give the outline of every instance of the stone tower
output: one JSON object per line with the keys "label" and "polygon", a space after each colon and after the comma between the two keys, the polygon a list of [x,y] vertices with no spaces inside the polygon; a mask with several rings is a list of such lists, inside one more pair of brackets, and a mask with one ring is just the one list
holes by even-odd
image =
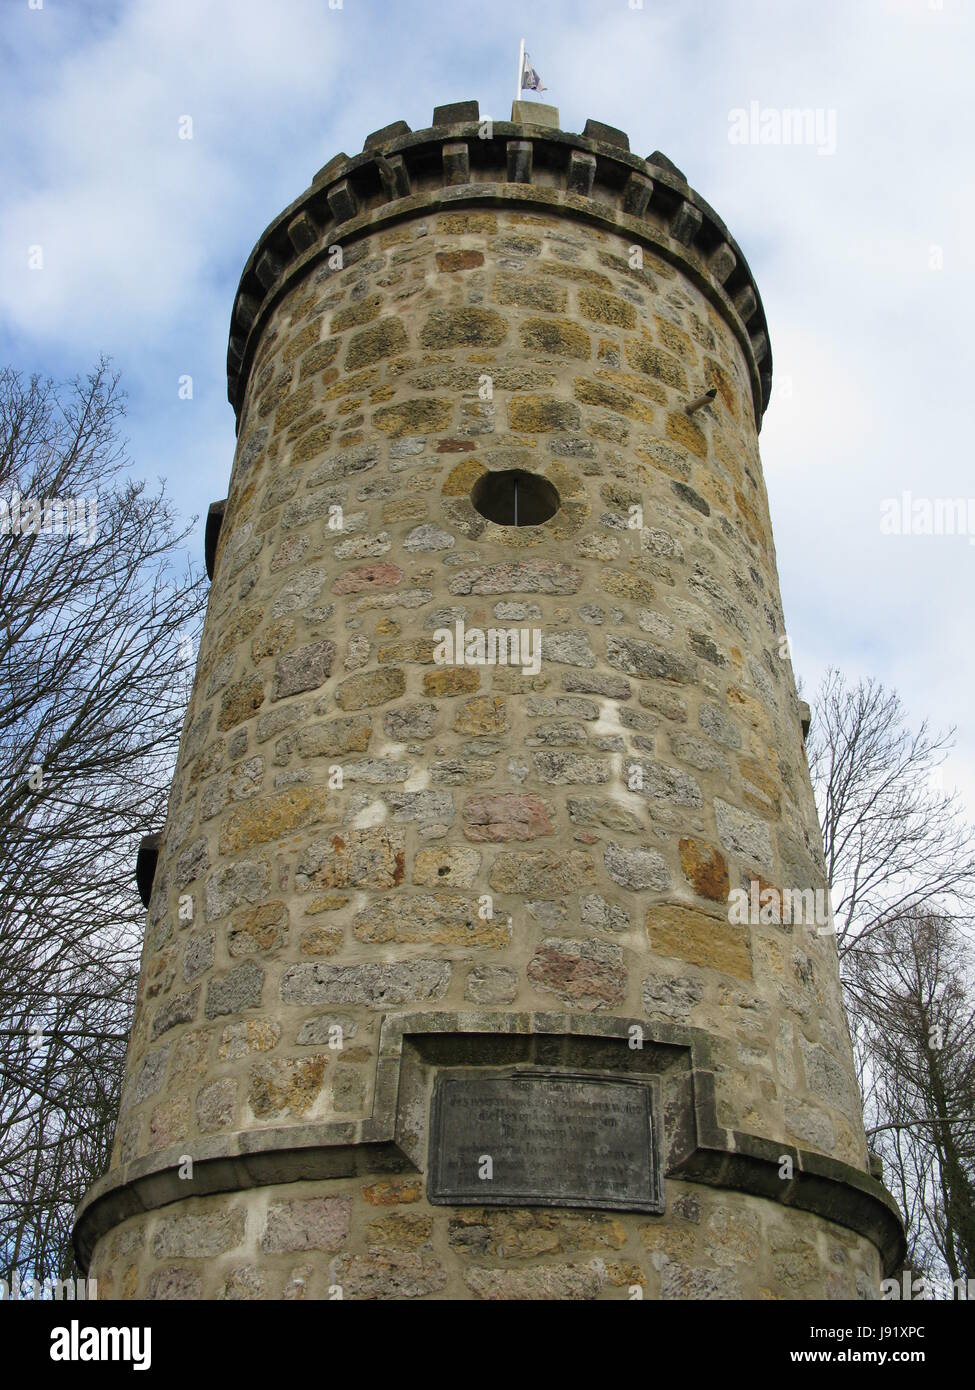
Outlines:
{"label": "stone tower", "polygon": [[475,101],[437,108],[426,131],[398,122],[369,136],[359,156],[336,155],[260,238],[244,270],[233,312],[227,374],[240,435],[226,499],[208,518],[211,597],[164,832],[139,855],[142,887],[152,892],[113,1165],[80,1206],[74,1239],[103,1296],[293,1298],[868,1297],[903,1249],[896,1207],[870,1169],[829,927],[774,909],[780,895],[824,888],[821,846],[803,745],[804,717],[788,659],[758,435],[772,380],[762,301],[741,251],[721,220],[664,155],[634,156],[623,132],[589,120],[581,136],[561,131],[554,108],[517,102],[511,123],[481,121]]}

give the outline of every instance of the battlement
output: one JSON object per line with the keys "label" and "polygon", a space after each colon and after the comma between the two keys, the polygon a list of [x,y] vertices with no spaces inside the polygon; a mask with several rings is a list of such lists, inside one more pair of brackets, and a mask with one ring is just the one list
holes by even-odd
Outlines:
{"label": "battlement", "polygon": [[336,154],[315,176],[309,188],[268,226],[246,262],[235,298],[228,349],[228,397],[239,419],[250,369],[266,318],[283,295],[328,257],[330,249],[406,219],[445,209],[484,204],[555,213],[622,233],[681,269],[725,318],[743,348],[751,376],[756,423],[759,428],[771,394],[772,357],[765,314],[758,288],[739,246],[715,211],[690,187],[682,172],[658,150],[644,158],[631,154],[626,134],[589,118],[581,135],[561,131],[555,107],[514,102],[515,121],[482,120],[476,100],[434,108],[432,127],[415,132],[401,120],[368,135],[360,155]]}

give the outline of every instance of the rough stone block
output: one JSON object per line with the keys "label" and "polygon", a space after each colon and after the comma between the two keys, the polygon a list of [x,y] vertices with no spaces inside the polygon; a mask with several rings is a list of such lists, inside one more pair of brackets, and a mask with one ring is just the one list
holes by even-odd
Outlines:
{"label": "rough stone block", "polygon": [[566,182],[567,191],[588,197],[591,193],[596,169],[596,159],[594,155],[581,151],[575,150],[570,153]]}
{"label": "rough stone block", "polygon": [[636,217],[642,217],[646,210],[653,192],[653,181],[633,171],[629,176],[624,190],[623,209],[626,214]]}
{"label": "rough stone block", "polygon": [[478,122],[480,118],[478,101],[472,100],[439,105],[434,108],[432,122],[433,127],[448,126],[461,123]]}
{"label": "rough stone block", "polygon": [[522,183],[530,183],[532,175],[533,145],[531,141],[509,140],[507,144],[507,173],[509,182]]}
{"label": "rough stone block", "polygon": [[512,103],[511,114],[511,122],[517,124],[526,124],[555,129],[559,129],[559,110],[554,106],[530,100],[516,100]]}
{"label": "rough stone block", "polygon": [[629,139],[625,132],[594,119],[587,118],[583,131],[583,137],[615,146],[629,152]]}
{"label": "rough stone block", "polygon": [[469,146],[466,141],[445,143],[442,148],[444,182],[448,185],[467,184],[470,180]]}
{"label": "rough stone block", "polygon": [[547,804],[535,794],[487,793],[470,797],[463,807],[464,834],[467,839],[479,843],[495,843],[511,840],[524,841],[555,833]]}
{"label": "rough stone block", "polygon": [[281,998],[284,1003],[316,1005],[326,1003],[362,1004],[377,1008],[441,998],[448,988],[451,972],[450,962],[438,960],[414,960],[394,964],[372,963],[344,966],[315,963],[298,964],[288,968],[282,977]]}
{"label": "rough stone block", "polygon": [[398,668],[385,668],[381,670],[357,674],[340,683],[335,692],[336,700],[343,710],[349,711],[376,706],[397,698],[405,692],[406,686],[405,672]]}
{"label": "rough stone block", "polygon": [[663,904],[649,908],[646,923],[651,945],[660,954],[745,979],[753,978],[748,928],[685,907]]}
{"label": "rough stone block", "polygon": [[336,652],[335,643],[326,640],[303,647],[278,659],[274,670],[272,699],[277,700],[318,688],[330,676]]}
{"label": "rough stone block", "polygon": [[363,152],[381,150],[397,139],[412,132],[410,127],[403,119],[389,124],[367,135],[363,147]]}
{"label": "rough stone block", "polygon": [[246,1009],[260,1006],[265,974],[263,967],[252,961],[245,961],[222,977],[211,979],[208,986],[204,1012],[207,1019],[229,1014],[241,1013]]}
{"label": "rough stone block", "polygon": [[657,851],[640,847],[632,848],[609,842],[604,848],[604,861],[607,873],[619,885],[634,891],[649,890],[660,892],[666,891],[670,885],[670,874],[665,860]]}
{"label": "rough stone block", "polygon": [[574,849],[563,853],[553,850],[543,850],[535,852],[503,851],[497,856],[489,878],[490,886],[497,892],[525,895],[530,898],[560,899],[568,892],[592,885],[595,881],[595,868],[588,854]]}
{"label": "rough stone block", "polygon": [[335,1252],[341,1250],[349,1235],[351,1212],[351,1200],[346,1195],[322,1198],[312,1198],[272,1201],[268,1208],[261,1246],[265,1253],[316,1250]]}
{"label": "rough stone block", "polygon": [[336,221],[340,223],[355,217],[358,211],[358,201],[349,179],[342,179],[328,189],[326,196],[331,211]]}
{"label": "rough stone block", "polygon": [[773,864],[773,856],[770,829],[767,823],[716,797],[714,801],[714,807],[718,837],[727,850],[742,859],[746,866],[756,866],[771,872]]}
{"label": "rough stone block", "polygon": [[566,1003],[585,1012],[600,1010],[619,1005],[624,998],[627,982],[622,949],[614,944],[591,938],[580,940],[573,938],[547,938],[540,943],[529,963],[527,971],[529,980],[539,989],[553,993]]}
{"label": "rough stone block", "polygon": [[675,240],[685,245],[690,246],[699,232],[703,222],[703,215],[699,209],[691,203],[685,200],[680,205],[671,219],[670,226],[670,231]]}

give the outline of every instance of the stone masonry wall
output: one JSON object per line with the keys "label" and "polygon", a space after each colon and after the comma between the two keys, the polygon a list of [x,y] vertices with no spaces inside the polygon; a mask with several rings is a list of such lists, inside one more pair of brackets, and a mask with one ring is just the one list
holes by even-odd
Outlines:
{"label": "stone masonry wall", "polygon": [[[153,890],[113,1169],[153,1154],[201,1154],[223,1135],[370,1117],[382,1016],[435,1009],[603,1014],[687,1027],[709,1036],[720,1124],[868,1168],[832,936],[797,926],[729,922],[728,893],[735,887],[823,888],[820,852],[792,670],[779,651],[783,622],[746,359],[724,316],[673,266],[646,249],[637,268],[627,237],[549,213],[490,208],[420,215],[346,246],[342,270],[322,265],[277,302],[250,372],[206,625]],[[124,1222],[100,1240],[92,1266],[104,1295],[287,1297],[365,1297],[632,1296],[863,1296],[879,1278],[875,1247],[842,1226],[744,1194],[668,1180],[666,1215],[430,1207],[420,1174],[292,1183],[186,1199]],[[472,508],[470,490],[487,469],[542,473],[559,491],[561,510],[541,527],[496,527]],[[541,670],[437,664],[435,631],[456,624],[541,630]],[[683,406],[712,386],[714,402],[689,416]]]}
{"label": "stone masonry wall", "polygon": [[669,1181],[667,1217],[648,1218],[610,1212],[431,1206],[423,1199],[423,1179],[417,1176],[354,1182],[296,1183],[225,1196],[194,1198],[127,1221],[103,1239],[92,1267],[100,1298],[207,1299],[445,1299],[526,1300],[875,1298],[878,1278],[876,1251],[865,1237],[801,1211],[790,1211],[746,1194]]}

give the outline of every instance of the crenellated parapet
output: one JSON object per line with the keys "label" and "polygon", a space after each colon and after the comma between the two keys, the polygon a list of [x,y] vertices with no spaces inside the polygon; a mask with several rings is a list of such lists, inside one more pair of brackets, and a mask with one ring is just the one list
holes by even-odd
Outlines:
{"label": "crenellated parapet", "polygon": [[272,222],[259,239],[244,268],[234,302],[228,350],[228,397],[239,420],[249,373],[266,320],[282,297],[329,256],[330,250],[405,219],[444,209],[478,205],[545,209],[620,233],[679,267],[724,316],[743,349],[749,367],[757,428],[771,396],[772,360],[766,318],[758,288],[742,252],[723,221],[659,150],[642,159],[630,152],[626,133],[589,118],[581,135],[558,130],[556,109],[532,103],[515,103],[513,114],[526,119],[502,122],[480,117],[478,101],[436,107],[431,128],[414,132],[401,120],[368,135],[360,155],[337,154],[316,174],[310,187]]}

